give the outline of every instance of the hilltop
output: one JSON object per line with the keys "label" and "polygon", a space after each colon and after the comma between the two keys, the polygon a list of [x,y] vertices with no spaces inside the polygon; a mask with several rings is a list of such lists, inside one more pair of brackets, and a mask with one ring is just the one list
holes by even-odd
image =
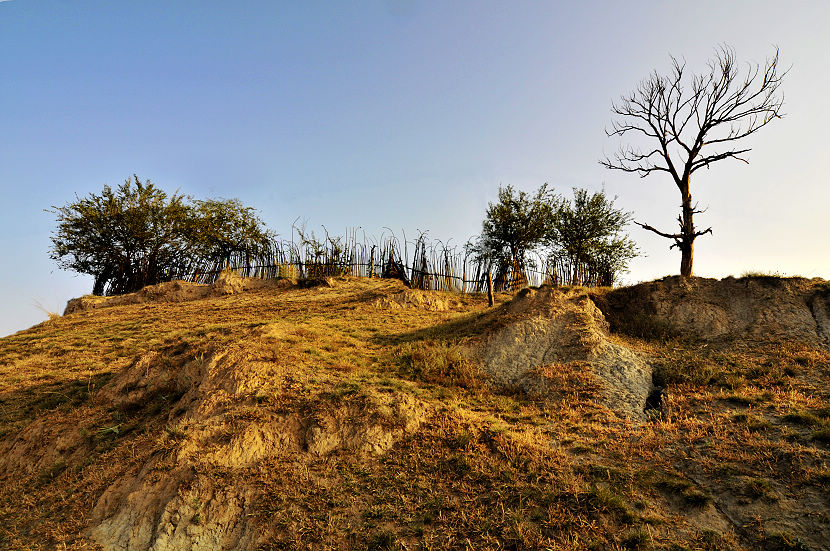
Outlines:
{"label": "hilltop", "polygon": [[70,302],[64,315],[0,340],[0,547],[14,549],[663,549],[830,549],[830,283],[796,278],[670,278],[620,289],[536,288],[499,296],[491,309],[484,296],[410,290],[397,280],[341,277],[307,281],[243,279],[227,273],[211,286],[172,281],[121,297],[83,297]]}

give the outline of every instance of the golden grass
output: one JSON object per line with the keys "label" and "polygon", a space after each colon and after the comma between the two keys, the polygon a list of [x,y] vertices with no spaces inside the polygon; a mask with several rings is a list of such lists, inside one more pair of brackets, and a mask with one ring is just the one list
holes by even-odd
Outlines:
{"label": "golden grass", "polygon": [[[83,455],[32,468],[0,470],[0,549],[95,549],[87,534],[95,503],[112,481],[138,473],[151,457],[164,457],[153,467],[159,478],[176,466],[176,453],[199,428],[176,416],[177,396],[160,391],[146,403],[118,409],[101,400],[101,388],[144,355],[156,350],[169,360],[170,371],[221,351],[241,355],[259,381],[249,396],[230,402],[217,439],[230,439],[254,421],[289,412],[319,413],[320,408],[362,403],[374,394],[413,395],[433,408],[426,422],[380,457],[340,450],[327,457],[291,454],[273,455],[242,468],[197,467],[218,486],[254,488],[254,519],[262,529],[262,549],[747,549],[776,544],[795,548],[804,529],[830,524],[827,512],[830,354],[791,343],[731,344],[727,347],[613,337],[651,358],[667,391],[665,407],[646,424],[622,418],[596,402],[596,384],[579,373],[550,369],[551,386],[562,390],[547,396],[532,396],[488,384],[463,349],[490,325],[484,297],[465,297],[458,308],[447,312],[378,309],[371,304],[379,295],[400,290],[398,283],[342,279],[332,288],[264,290],[179,303],[148,303],[119,306],[60,317],[0,341],[0,445],[8,445],[34,421],[64,431],[76,430],[83,440]],[[780,518],[788,515],[798,521],[782,528]],[[741,520],[712,525],[713,517]]]}

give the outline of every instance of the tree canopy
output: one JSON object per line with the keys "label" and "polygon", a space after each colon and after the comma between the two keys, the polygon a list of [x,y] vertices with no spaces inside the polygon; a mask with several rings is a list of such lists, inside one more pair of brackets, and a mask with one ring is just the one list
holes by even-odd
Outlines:
{"label": "tree canopy", "polygon": [[116,294],[136,291],[144,286],[164,281],[199,263],[220,264],[234,254],[243,254],[253,258],[269,248],[273,236],[256,216],[254,210],[237,200],[198,200],[176,193],[170,195],[149,181],[142,182],[135,175],[114,189],[106,185],[100,194],[92,193],[60,207],[55,206],[49,211],[56,215],[58,226],[53,234],[50,255],[62,268],[94,276],[93,294]]}
{"label": "tree canopy", "polygon": [[564,262],[567,274],[567,284],[597,284],[610,286],[614,284],[619,275],[627,270],[628,262],[639,254],[636,246],[629,236],[622,231],[631,218],[631,214],[615,208],[613,199],[608,199],[604,192],[589,194],[587,190],[573,188],[573,201],[564,199],[559,202],[551,234],[548,240],[551,259]]}
{"label": "tree canopy", "polygon": [[623,230],[632,215],[614,207],[614,201],[607,198],[604,192],[589,194],[586,190],[574,189],[573,201],[556,194],[545,184],[532,194],[515,190],[512,186],[500,187],[498,202],[489,204],[482,225],[482,231],[475,242],[471,243],[471,250],[488,268],[495,270],[495,285],[503,288],[508,282],[512,285],[522,285],[526,280],[526,269],[535,268],[538,260],[547,260],[548,267],[557,266],[554,277],[563,279],[557,283],[612,285],[620,273],[626,271],[628,262],[637,255],[636,246]]}
{"label": "tree canopy", "polygon": [[514,279],[524,277],[525,270],[528,265],[528,252],[536,248],[550,237],[559,198],[544,184],[532,195],[520,190],[515,190],[513,186],[499,187],[498,202],[489,204],[482,225],[482,232],[472,247],[475,255],[480,259],[492,264],[495,269],[497,286],[502,287],[511,273]]}

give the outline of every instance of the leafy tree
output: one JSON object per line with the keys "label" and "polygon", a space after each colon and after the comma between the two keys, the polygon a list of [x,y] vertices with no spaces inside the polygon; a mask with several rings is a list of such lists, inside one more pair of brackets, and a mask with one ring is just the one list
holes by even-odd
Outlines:
{"label": "leafy tree", "polygon": [[219,200],[215,199],[193,200],[191,208],[191,222],[187,236],[193,251],[198,257],[216,261],[226,261],[234,253],[243,252],[252,257],[259,256],[270,247],[270,235],[263,229],[263,225],[256,215],[254,207],[246,207],[237,199]]}
{"label": "leafy tree", "polygon": [[495,283],[500,289],[504,286],[511,274],[514,283],[523,281],[525,277],[525,270],[529,263],[528,252],[534,249],[550,237],[558,199],[544,184],[532,195],[522,191],[516,191],[511,185],[499,188],[497,203],[489,203],[482,226],[482,231],[476,242],[470,247],[477,258],[495,267],[496,274]]}
{"label": "leafy tree", "polygon": [[590,194],[585,189],[575,189],[573,201],[567,200],[560,201],[555,214],[552,232],[549,238],[550,256],[554,259],[564,260],[569,272],[567,279],[569,284],[596,284],[612,286],[619,273],[626,271],[628,262],[637,255],[637,248],[628,235],[623,233],[623,228],[631,219],[631,214],[615,208],[613,199],[609,200],[603,191]]}
{"label": "leafy tree", "polygon": [[48,211],[56,215],[58,226],[52,237],[50,255],[62,268],[94,276],[93,293],[100,295],[133,292],[145,286],[167,280],[174,274],[197,262],[220,262],[236,252],[257,255],[269,247],[271,236],[249,207],[245,207],[237,200],[195,200],[179,194],[169,195],[149,181],[143,183],[135,176],[114,189],[106,185],[100,194],[92,194]]}
{"label": "leafy tree", "polygon": [[590,193],[575,188],[573,201],[561,198],[544,185],[533,194],[515,190],[512,186],[499,187],[499,202],[489,204],[479,237],[471,246],[472,252],[488,269],[495,268],[495,285],[502,289],[508,281],[519,285],[526,280],[525,272],[535,264],[529,253],[539,253],[547,247],[549,260],[567,268],[566,283],[612,285],[618,274],[626,269],[628,261],[638,254],[634,242],[622,231],[632,215],[614,207],[614,200],[609,200],[603,192]]}
{"label": "leafy tree", "polygon": [[762,66],[749,64],[745,76],[738,70],[734,50],[722,46],[704,73],[687,75],[684,64],[672,57],[672,70],[667,76],[654,73],[611,108],[619,117],[607,134],[641,136],[649,144],[643,149],[630,146],[621,148],[614,158],[600,161],[606,168],[639,174],[642,178],[654,173],[667,172],[681,193],[681,212],[678,217],[679,229],[677,233],[663,232],[647,224],[635,222],[643,228],[674,241],[670,248],[677,247],[681,253],[680,275],[693,276],[694,241],[697,237],[711,232],[711,227],[699,232],[694,225],[692,216],[700,212],[690,193],[691,176],[699,170],[726,159],[735,159],[748,163],[744,156],[751,148],[736,143],[761,129],[780,116],[784,97],[777,92],[786,72],[780,72],[778,66],[778,52]]}

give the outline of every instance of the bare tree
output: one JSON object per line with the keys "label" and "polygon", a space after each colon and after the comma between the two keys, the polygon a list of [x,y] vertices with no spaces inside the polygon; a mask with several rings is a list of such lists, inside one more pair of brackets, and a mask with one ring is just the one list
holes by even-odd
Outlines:
{"label": "bare tree", "polygon": [[670,174],[682,197],[681,213],[678,217],[679,229],[677,233],[662,232],[647,224],[635,222],[643,228],[674,241],[670,248],[678,247],[681,252],[681,276],[692,276],[694,242],[697,237],[712,232],[711,227],[699,232],[694,226],[693,215],[700,212],[690,193],[691,174],[720,160],[735,159],[748,163],[744,155],[751,150],[737,143],[781,116],[783,97],[777,92],[786,71],[779,72],[778,52],[762,66],[749,64],[743,77],[736,63],[734,49],[724,46],[717,49],[715,57],[708,62],[708,72],[687,76],[685,63],[672,57],[672,71],[667,75],[654,73],[640,83],[636,89],[611,106],[613,113],[619,117],[606,132],[609,136],[642,135],[650,145],[644,149],[630,145],[621,147],[613,159],[607,157],[600,163],[607,168],[635,173],[645,177],[655,172],[665,172]]}

